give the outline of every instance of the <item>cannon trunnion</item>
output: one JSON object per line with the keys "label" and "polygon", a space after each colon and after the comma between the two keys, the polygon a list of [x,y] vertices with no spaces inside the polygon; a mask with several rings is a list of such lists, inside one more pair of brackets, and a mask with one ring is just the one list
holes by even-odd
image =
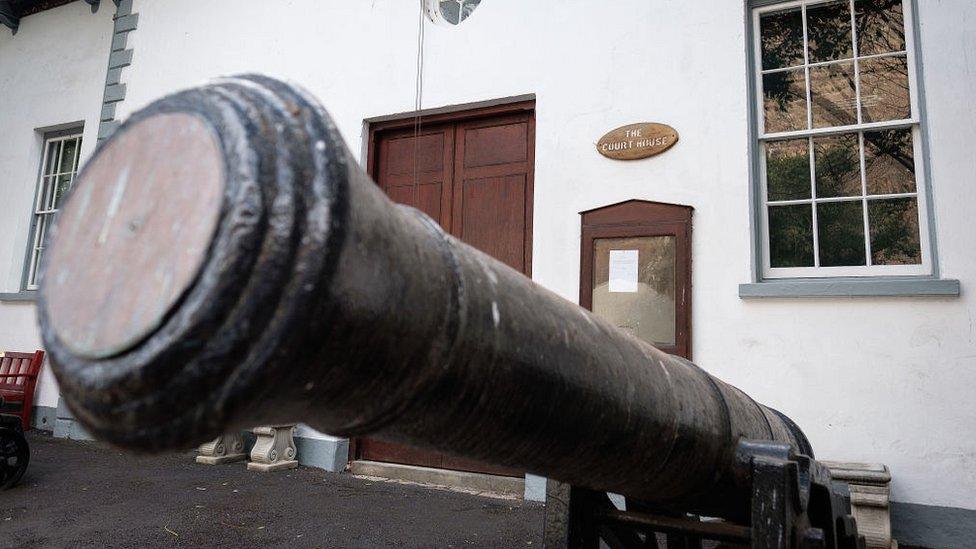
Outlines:
{"label": "cannon trunnion", "polygon": [[[50,234],[41,281],[40,314],[43,336],[66,403],[92,435],[120,446],[147,452],[187,447],[237,427],[300,421],[334,435],[375,437],[551,477],[546,536],[550,545],[595,547],[601,539],[614,546],[653,546],[655,533],[666,533],[671,544],[711,539],[760,547],[856,547],[857,531],[801,431],[789,419],[683,359],[666,354],[630,336],[488,256],[447,235],[422,212],[393,204],[356,164],[327,113],[305,91],[265,77],[243,75],[168,96],[135,114],[99,147],[82,172]],[[606,491],[627,496],[628,510],[617,510],[606,503]]]}

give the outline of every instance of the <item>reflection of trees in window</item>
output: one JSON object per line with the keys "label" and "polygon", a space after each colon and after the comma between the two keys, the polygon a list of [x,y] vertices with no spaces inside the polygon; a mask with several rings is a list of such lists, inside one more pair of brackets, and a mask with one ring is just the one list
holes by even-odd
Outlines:
{"label": "reflection of trees in window", "polygon": [[761,19],[762,69],[774,69],[800,65],[804,64],[802,12],[798,9],[764,15]]}
{"label": "reflection of trees in window", "polygon": [[918,265],[922,263],[914,150],[915,125],[912,110],[903,0],[854,0],[853,15],[850,0],[810,1],[798,8],[760,13],[758,35],[764,120],[763,135],[766,219],[770,267],[834,267],[876,265]]}
{"label": "reflection of trees in window", "polygon": [[647,239],[646,255],[639,271],[639,280],[647,284],[660,295],[665,296],[672,301],[675,299],[675,246],[673,238],[665,237]]}
{"label": "reflection of trees in window", "polygon": [[[848,1],[813,4],[805,9],[807,30],[806,57],[808,77],[802,68],[787,70],[783,69],[804,65],[803,32],[803,10],[797,9],[763,15],[760,19],[760,39],[762,60],[764,105],[767,133],[806,129],[806,99],[809,86],[813,128],[854,125],[858,123],[908,119],[911,115],[907,58],[905,54],[904,20],[900,0],[859,0],[855,11],[858,51],[854,50],[850,6]],[[856,109],[860,100],[861,112]],[[856,94],[860,84],[860,98]]]}
{"label": "reflection of trees in window", "polygon": [[768,207],[770,260],[772,267],[814,267],[812,220],[811,206],[806,203],[796,205],[772,206]]}
{"label": "reflection of trees in window", "polygon": [[807,18],[809,62],[813,63],[843,59],[849,59],[853,57],[853,42],[849,2],[845,0],[840,2],[834,2],[808,7],[807,12]]}
{"label": "reflection of trees in window", "polygon": [[855,4],[856,28],[858,39],[858,49],[861,56],[901,51],[906,49],[903,7],[901,0],[857,0]]}
{"label": "reflection of trees in window", "polygon": [[828,267],[833,266],[852,266],[865,265],[865,239],[863,219],[863,209],[861,201],[823,202],[817,205],[818,235],[820,265]]}
{"label": "reflection of trees in window", "polygon": [[861,175],[859,154],[858,133],[814,138],[816,185],[816,193],[818,197],[858,196],[862,194]]}
{"label": "reflection of trees in window", "polygon": [[888,199],[870,200],[868,206],[873,265],[908,265],[921,263],[917,202],[915,198]]}
{"label": "reflection of trees in window", "polygon": [[804,71],[800,69],[775,72],[763,75],[764,105],[764,110],[766,114],[766,131],[770,133],[805,129],[808,125],[806,105],[806,87]]}
{"label": "reflection of trees in window", "polygon": [[767,196],[769,201],[778,201],[811,198],[810,176],[809,143],[806,139],[772,142],[766,144],[767,157],[766,168]]}
{"label": "reflection of trees in window", "polygon": [[875,195],[916,192],[914,155],[911,128],[864,132],[865,146],[865,169],[868,194]]}

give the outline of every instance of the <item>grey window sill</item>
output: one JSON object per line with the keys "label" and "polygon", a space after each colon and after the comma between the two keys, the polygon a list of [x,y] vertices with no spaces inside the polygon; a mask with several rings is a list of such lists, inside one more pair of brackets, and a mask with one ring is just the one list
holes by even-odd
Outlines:
{"label": "grey window sill", "polygon": [[24,290],[14,293],[0,293],[0,301],[30,301],[28,302],[36,301],[37,297],[36,296],[37,292],[33,290]]}
{"label": "grey window sill", "polygon": [[910,277],[887,277],[881,278],[790,279],[780,280],[770,280],[739,285],[739,297],[743,299],[764,298],[847,297],[923,296],[941,296],[956,297],[960,295],[960,285],[959,280]]}

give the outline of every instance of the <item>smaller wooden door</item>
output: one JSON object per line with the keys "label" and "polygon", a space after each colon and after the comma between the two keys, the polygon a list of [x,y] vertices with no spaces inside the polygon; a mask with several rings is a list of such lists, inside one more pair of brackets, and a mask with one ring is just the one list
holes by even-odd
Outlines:
{"label": "smaller wooden door", "polygon": [[580,304],[618,327],[670,354],[691,358],[691,207],[632,200],[626,202],[582,212]]}

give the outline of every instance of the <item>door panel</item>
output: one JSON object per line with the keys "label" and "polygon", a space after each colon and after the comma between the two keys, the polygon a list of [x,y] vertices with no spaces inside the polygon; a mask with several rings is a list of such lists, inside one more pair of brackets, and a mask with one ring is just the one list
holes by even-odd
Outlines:
{"label": "door panel", "polygon": [[470,180],[462,182],[461,212],[454,219],[460,219],[462,240],[519,271],[525,272],[525,205],[526,183],[524,173],[509,176]]}
{"label": "door panel", "polygon": [[424,129],[419,138],[411,130],[402,130],[386,136],[375,145],[378,149],[377,162],[374,168],[374,178],[384,191],[396,202],[416,207],[443,225],[449,226],[451,221],[451,183],[453,163],[454,127],[442,125]]}

